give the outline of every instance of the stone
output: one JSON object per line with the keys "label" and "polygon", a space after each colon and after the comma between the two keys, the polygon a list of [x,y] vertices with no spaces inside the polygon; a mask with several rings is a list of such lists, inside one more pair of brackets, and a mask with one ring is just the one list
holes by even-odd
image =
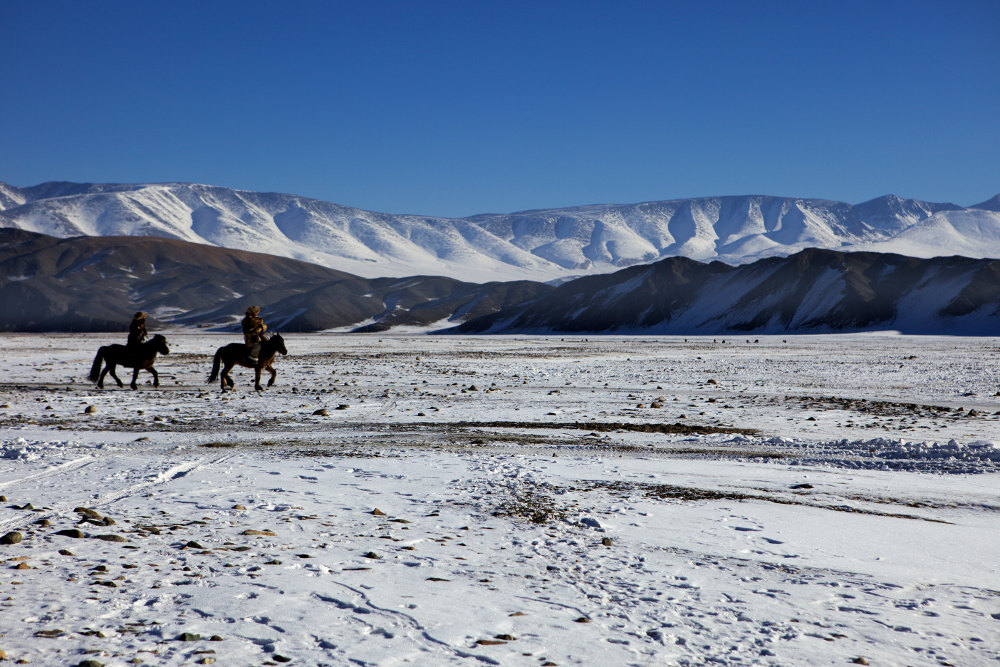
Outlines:
{"label": "stone", "polygon": [[371,559],[382,559],[379,555],[372,551],[370,551],[364,554],[363,553],[363,557]]}
{"label": "stone", "polygon": [[274,532],[270,530],[263,530],[247,529],[242,532],[241,535],[248,536],[275,536]]}
{"label": "stone", "polygon": [[286,662],[290,662],[292,659],[276,653],[271,655],[271,658],[276,662],[284,663]]}
{"label": "stone", "polygon": [[375,508],[372,512],[371,514],[375,516],[386,516],[386,513],[379,509],[380,508]]}
{"label": "stone", "polygon": [[328,416],[328,410],[324,408],[323,408],[315,410],[312,414],[315,416]]}
{"label": "stone", "polygon": [[103,534],[99,535],[94,535],[92,539],[98,539],[103,541],[112,542],[127,542],[127,540],[124,536],[116,534]]}
{"label": "stone", "polygon": [[199,634],[184,632],[177,636],[176,640],[186,642],[197,641],[201,640],[201,635]]}
{"label": "stone", "polygon": [[57,552],[61,555],[66,556],[73,556],[74,554],[70,551],[66,549],[61,549]]}
{"label": "stone", "polygon": [[202,549],[206,548],[204,547],[197,542],[192,540],[193,541],[188,541],[185,545],[186,548],[198,549]]}
{"label": "stone", "polygon": [[82,661],[78,663],[76,667],[103,667],[103,663],[96,660],[91,659],[87,659]]}
{"label": "stone", "polygon": [[579,623],[590,623],[591,621],[589,618],[585,617],[580,617],[576,619],[575,618],[574,622]]}
{"label": "stone", "polygon": [[347,404],[341,404],[337,406],[336,410],[345,410],[349,409],[350,406]]}
{"label": "stone", "polygon": [[84,411],[87,414],[94,414],[98,411],[96,407],[92,405],[88,405]]}
{"label": "stone", "polygon": [[23,535],[19,532],[15,531],[11,531],[0,537],[0,544],[7,545],[11,545],[20,543],[23,539]]}
{"label": "stone", "polygon": [[66,529],[55,532],[55,534],[73,538],[82,538],[86,536],[81,530],[77,529]]}
{"label": "stone", "polygon": [[613,546],[613,541],[612,539],[608,537],[604,537],[601,541],[602,545],[608,547]]}
{"label": "stone", "polygon": [[246,510],[246,507],[240,504],[236,504],[230,509],[237,510]]}

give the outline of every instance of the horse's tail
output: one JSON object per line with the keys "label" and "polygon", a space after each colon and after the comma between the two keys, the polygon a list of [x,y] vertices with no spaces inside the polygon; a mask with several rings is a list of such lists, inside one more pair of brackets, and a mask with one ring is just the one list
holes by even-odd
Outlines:
{"label": "horse's tail", "polygon": [[212,383],[217,380],[219,371],[220,371],[221,359],[223,348],[220,347],[215,354],[212,369],[207,381],[208,383]]}
{"label": "horse's tail", "polygon": [[90,381],[97,382],[100,376],[101,367],[104,360],[105,347],[101,346],[96,355],[88,377]]}

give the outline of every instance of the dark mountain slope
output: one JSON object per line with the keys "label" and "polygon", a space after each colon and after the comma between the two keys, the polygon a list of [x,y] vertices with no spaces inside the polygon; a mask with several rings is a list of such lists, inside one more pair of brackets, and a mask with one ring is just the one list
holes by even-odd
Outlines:
{"label": "dark mountain slope", "polygon": [[151,237],[83,237],[60,239],[18,230],[0,230],[0,330],[40,331],[59,330],[120,331],[137,309],[150,313],[150,325],[232,326],[249,304],[260,304],[272,326],[301,331],[346,327],[363,323],[384,328],[404,324],[423,326],[461,313],[458,318],[479,316],[523,298],[534,298],[552,287],[530,282],[478,285],[441,277],[417,277],[402,279],[368,279],[297,260]]}
{"label": "dark mountain slope", "polygon": [[635,267],[604,276],[593,276],[569,282],[531,302],[471,320],[450,330],[456,333],[636,333],[716,334],[727,332],[821,332],[896,329],[911,333],[997,334],[1000,330],[1000,260],[981,260],[958,257],[920,259],[881,253],[854,253],[809,249],[787,258],[771,258],[735,268],[718,262],[705,264],[682,258],[670,258],[648,266]]}

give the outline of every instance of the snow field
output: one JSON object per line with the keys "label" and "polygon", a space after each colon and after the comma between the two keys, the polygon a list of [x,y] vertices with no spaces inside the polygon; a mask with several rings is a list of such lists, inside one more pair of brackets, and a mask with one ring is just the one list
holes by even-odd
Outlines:
{"label": "snow field", "polygon": [[82,379],[104,335],[2,336],[0,359],[9,371],[0,389],[0,533],[20,532],[21,542],[0,546],[0,647],[9,658],[44,665],[75,664],[89,658],[105,664],[347,664],[776,664],[987,664],[1000,659],[1000,500],[997,496],[998,340],[877,335],[734,339],[289,335],[276,387],[255,395],[246,369],[234,370],[235,393],[205,384],[212,352],[232,336],[166,333],[173,353],[157,361],[162,386],[98,390]]}

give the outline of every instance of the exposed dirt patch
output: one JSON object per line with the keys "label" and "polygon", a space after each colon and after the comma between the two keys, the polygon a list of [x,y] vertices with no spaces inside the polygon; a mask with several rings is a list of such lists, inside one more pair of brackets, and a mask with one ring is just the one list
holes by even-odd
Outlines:
{"label": "exposed dirt patch", "polygon": [[672,424],[664,423],[594,422],[530,422],[508,421],[429,423],[424,426],[439,428],[508,428],[531,429],[569,429],[602,432],[622,431],[684,435],[733,434],[756,435],[760,431],[753,429],[697,425],[677,422]]}
{"label": "exposed dirt patch", "polygon": [[613,481],[592,481],[589,489],[601,489],[614,493],[629,494],[639,492],[646,496],[667,500],[692,501],[706,500],[747,501],[751,500],[769,502],[777,504],[807,506],[841,512],[942,523],[951,523],[942,520],[907,514],[883,512],[848,506],[807,502],[794,498],[782,497],[765,493],[750,493],[676,486],[672,485],[632,483]]}
{"label": "exposed dirt patch", "polygon": [[985,415],[964,411],[960,408],[912,403],[837,397],[785,396],[786,401],[797,402],[801,404],[803,408],[822,410],[841,410],[882,417],[909,417],[961,419],[966,418],[981,418]]}

